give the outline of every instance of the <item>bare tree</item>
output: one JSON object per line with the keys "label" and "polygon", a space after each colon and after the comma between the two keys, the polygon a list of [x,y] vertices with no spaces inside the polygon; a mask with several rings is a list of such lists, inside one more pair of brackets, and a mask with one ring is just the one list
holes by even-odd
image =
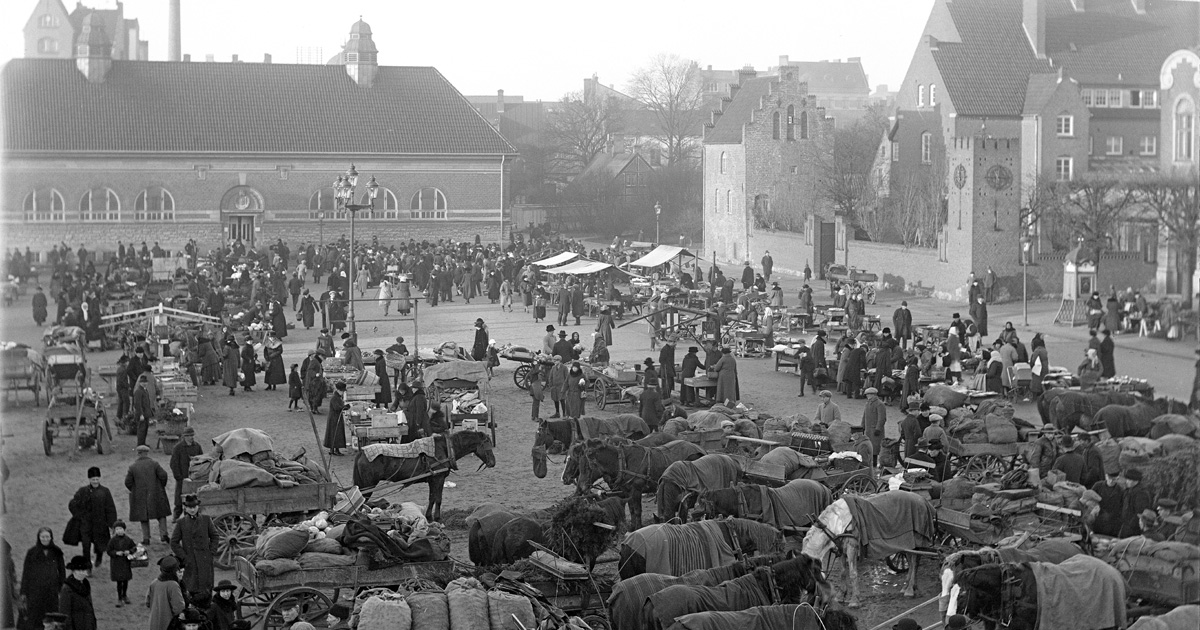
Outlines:
{"label": "bare tree", "polygon": [[818,137],[812,156],[814,162],[818,196],[837,212],[843,215],[853,224],[866,229],[859,221],[859,213],[873,204],[876,197],[876,190],[871,177],[883,125],[872,116],[846,127],[827,130]]}
{"label": "bare tree", "polygon": [[656,137],[666,147],[667,166],[673,166],[692,157],[698,145],[703,121],[701,80],[697,63],[672,54],[660,53],[651,59],[646,66],[637,70],[630,79],[628,87],[631,96],[640,101],[655,113],[659,127]]}
{"label": "bare tree", "polygon": [[565,95],[555,109],[548,114],[545,131],[548,146],[552,147],[554,167],[559,170],[582,171],[596,156],[604,150],[610,134],[619,132],[623,125],[622,108],[616,99],[597,99],[585,100],[580,92]]}
{"label": "bare tree", "polygon": [[1197,266],[1197,249],[1200,245],[1200,186],[1194,178],[1176,177],[1156,177],[1137,182],[1135,187],[1139,201],[1155,213],[1159,223],[1168,233],[1178,249],[1178,269],[1182,278],[1186,279],[1180,286],[1184,304],[1190,304],[1192,300],[1192,282]]}
{"label": "bare tree", "polygon": [[1137,191],[1127,183],[1108,176],[1092,174],[1087,174],[1075,180],[1060,183],[1062,203],[1055,217],[1071,228],[1072,232],[1092,254],[1099,269],[1101,254],[1112,248],[1115,233],[1120,225],[1131,216],[1133,208],[1137,200]]}

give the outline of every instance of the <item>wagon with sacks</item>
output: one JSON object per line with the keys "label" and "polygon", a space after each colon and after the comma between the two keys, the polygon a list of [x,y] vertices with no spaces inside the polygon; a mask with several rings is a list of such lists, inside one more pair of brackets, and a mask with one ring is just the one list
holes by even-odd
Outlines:
{"label": "wagon with sacks", "polygon": [[452,560],[429,562],[411,562],[375,569],[362,565],[303,568],[272,576],[256,570],[255,566],[245,557],[235,556],[234,567],[240,589],[238,600],[244,618],[258,621],[257,628],[270,629],[290,627],[283,617],[283,610],[299,608],[298,622],[322,623],[345,589],[353,597],[364,589],[397,587],[419,580],[428,581],[452,573],[454,564]]}
{"label": "wagon with sacks", "polygon": [[428,386],[430,404],[439,406],[451,429],[458,427],[469,430],[486,430],[490,432],[492,444],[496,444],[496,418],[494,408],[488,399],[490,392],[490,382],[483,362],[469,361],[449,361],[427,367],[423,373]]}

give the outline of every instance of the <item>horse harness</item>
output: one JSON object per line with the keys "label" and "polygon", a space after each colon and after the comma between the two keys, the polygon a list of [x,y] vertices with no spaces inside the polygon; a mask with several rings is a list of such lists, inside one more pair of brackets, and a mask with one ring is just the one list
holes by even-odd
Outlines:
{"label": "horse harness", "polygon": [[720,520],[718,522],[723,532],[728,538],[736,560],[741,561],[746,558],[745,554],[736,535],[729,526],[729,520]]}
{"label": "horse harness", "polygon": [[[440,434],[444,436],[443,439],[446,446],[447,455],[447,459],[439,459],[431,457],[423,453],[420,454],[415,458],[419,460],[426,459],[434,460],[429,465],[429,470],[424,474],[432,476],[444,472],[448,473],[455,468],[456,459],[452,442],[448,435]],[[403,471],[402,465],[395,471],[381,482],[376,482],[377,487],[379,483],[399,481],[395,478]],[[444,470],[439,470],[438,467],[443,464],[449,464]],[[436,451],[436,436],[435,438],[435,453]]]}

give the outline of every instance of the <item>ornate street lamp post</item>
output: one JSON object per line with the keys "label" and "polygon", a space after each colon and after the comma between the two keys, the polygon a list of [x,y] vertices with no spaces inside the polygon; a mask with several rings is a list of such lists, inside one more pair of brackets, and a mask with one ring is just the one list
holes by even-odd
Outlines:
{"label": "ornate street lamp post", "polygon": [[350,220],[350,250],[349,261],[350,269],[348,293],[349,313],[349,326],[351,334],[357,339],[353,293],[356,273],[355,254],[355,219],[357,211],[365,209],[372,209],[374,200],[377,196],[379,186],[373,175],[367,186],[367,204],[353,204],[359,174],[353,164],[344,176],[339,176],[333,185],[337,209],[348,211]]}

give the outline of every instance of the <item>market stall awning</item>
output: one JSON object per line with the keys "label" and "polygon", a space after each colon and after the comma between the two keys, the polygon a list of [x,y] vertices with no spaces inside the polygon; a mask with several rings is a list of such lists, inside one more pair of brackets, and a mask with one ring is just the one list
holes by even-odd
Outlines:
{"label": "market stall awning", "polygon": [[573,252],[563,252],[553,256],[537,261],[530,263],[530,264],[542,267],[548,267],[560,265],[576,258],[580,255]]}
{"label": "market stall awning", "polygon": [[630,263],[630,266],[643,267],[657,267],[673,260],[683,254],[694,258],[694,254],[682,247],[665,245],[659,245],[655,249],[638,259]]}

